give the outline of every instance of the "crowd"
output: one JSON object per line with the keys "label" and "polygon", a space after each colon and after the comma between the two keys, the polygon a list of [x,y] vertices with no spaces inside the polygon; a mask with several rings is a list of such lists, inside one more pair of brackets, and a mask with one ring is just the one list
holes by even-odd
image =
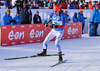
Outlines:
{"label": "crowd", "polygon": [[[63,9],[93,9],[93,5],[94,6],[91,0],[88,1],[90,2],[85,2],[83,1],[79,2],[79,0],[75,1],[75,0],[74,1],[68,0],[69,1],[61,0],[57,0],[54,2],[51,0],[41,0],[43,1],[39,0],[26,0],[28,1],[28,5],[30,9],[37,9],[44,8],[53,9],[53,5],[57,4]],[[5,0],[5,4],[7,8],[8,6],[8,9],[10,9],[14,8],[12,3],[14,3],[12,1],[14,0]],[[94,3],[99,6],[99,10],[100,8],[100,0],[98,3]],[[20,1],[20,3],[22,3],[21,0]]]}
{"label": "crowd", "polygon": [[[21,8],[20,14],[18,13],[17,12],[14,18],[11,18],[13,17],[9,14],[11,13],[10,9],[7,9],[6,13],[5,11],[5,16],[3,17],[4,23],[4,25],[13,25],[26,24],[31,24],[32,20],[32,13],[30,9],[27,9],[27,7],[25,4],[26,7],[22,9]],[[77,13],[75,12],[72,19],[71,19],[69,15],[68,16],[68,11],[66,11],[64,12],[61,8],[60,11],[61,12],[64,14],[65,19],[65,23],[68,23],[72,20],[74,22],[81,22],[82,24],[82,30],[83,30],[85,22],[85,19],[87,18],[85,18],[82,10],[81,10]],[[33,17],[33,24],[42,24],[41,18],[39,14],[39,11],[36,11],[36,13]],[[23,4],[24,6],[24,3]],[[82,33],[83,33],[83,32],[82,31]]]}

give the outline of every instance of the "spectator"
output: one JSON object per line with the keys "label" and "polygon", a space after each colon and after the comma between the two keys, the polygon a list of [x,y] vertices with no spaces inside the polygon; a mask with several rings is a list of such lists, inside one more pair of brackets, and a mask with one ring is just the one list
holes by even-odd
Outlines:
{"label": "spectator", "polygon": [[49,8],[51,6],[51,2],[49,2],[48,5]]}
{"label": "spectator", "polygon": [[68,13],[68,11],[65,11],[65,23],[68,23],[70,20]]}
{"label": "spectator", "polygon": [[77,13],[75,11],[73,18],[73,22],[79,22],[79,20],[77,16]]}
{"label": "spectator", "polygon": [[87,18],[85,18],[82,10],[81,9],[79,13],[78,11],[78,18],[79,20],[82,24],[82,33],[83,35],[83,31],[85,24],[85,19]]}
{"label": "spectator", "polygon": [[49,7],[47,8],[49,9],[53,9],[53,3],[51,2]]}
{"label": "spectator", "polygon": [[11,0],[5,0],[5,4],[6,8],[11,9],[12,9]]}
{"label": "spectator", "polygon": [[81,3],[80,5],[80,9],[85,9],[85,7],[84,3]]}
{"label": "spectator", "polygon": [[93,9],[92,2],[91,0],[90,0],[88,4],[88,9],[92,10]]}
{"label": "spectator", "polygon": [[69,3],[67,5],[67,9],[74,9],[74,6],[71,2],[70,0]]}
{"label": "spectator", "polygon": [[42,22],[41,21],[41,17],[39,15],[39,11],[36,11],[36,13],[33,18],[33,20],[34,22],[32,23],[37,24],[41,24]]}
{"label": "spectator", "polygon": [[100,8],[100,0],[98,4],[99,6],[99,10]]}
{"label": "spectator", "polygon": [[21,23],[19,24],[31,24],[32,18],[32,13],[28,6],[27,5],[27,1],[24,0],[23,3],[23,8],[20,9],[20,21]]}
{"label": "spectator", "polygon": [[11,18],[10,13],[11,13],[10,9],[6,9],[8,10],[5,12],[4,18],[3,16],[4,25],[11,25],[12,16]]}
{"label": "spectator", "polygon": [[93,27],[93,35],[90,36],[98,36],[97,33],[97,29],[98,25],[100,22],[100,15],[99,8],[96,4],[95,7],[93,9],[93,13],[91,17],[91,21],[93,25],[94,29]]}
{"label": "spectator", "polygon": [[17,22],[12,24],[14,25],[20,25],[20,14],[18,12],[13,19],[14,20]]}
{"label": "spectator", "polygon": [[34,3],[32,3],[30,8],[33,9],[39,9],[39,5],[35,0]]}

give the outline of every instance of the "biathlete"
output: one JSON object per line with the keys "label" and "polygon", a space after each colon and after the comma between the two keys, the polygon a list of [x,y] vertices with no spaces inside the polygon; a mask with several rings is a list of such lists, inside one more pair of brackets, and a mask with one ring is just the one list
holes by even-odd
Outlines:
{"label": "biathlete", "polygon": [[[57,48],[57,49],[59,56],[59,61],[63,61],[61,48],[59,44],[60,41],[62,36],[63,36],[64,31],[65,21],[64,14],[60,12],[60,9],[58,5],[54,5],[53,8],[53,12],[51,14],[50,13],[48,17],[44,22],[44,24],[47,28],[48,24],[52,29],[46,37],[44,41],[43,42],[43,52],[37,54],[40,56],[42,56],[46,55],[47,51],[47,46],[48,42],[56,36],[55,45]],[[50,26],[49,24],[51,18],[52,23]]]}

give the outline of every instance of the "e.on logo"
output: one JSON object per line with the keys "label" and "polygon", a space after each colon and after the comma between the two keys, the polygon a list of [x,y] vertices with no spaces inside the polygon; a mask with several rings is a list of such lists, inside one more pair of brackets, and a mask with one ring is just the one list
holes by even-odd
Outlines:
{"label": "e.on logo", "polygon": [[24,32],[16,32],[15,35],[13,29],[9,34],[8,36],[9,40],[14,40],[12,39],[18,40],[16,39],[21,39],[21,36],[23,40],[24,38]]}
{"label": "e.on logo", "polygon": [[30,33],[30,37],[32,38],[36,37],[37,38],[41,36],[41,34],[43,38],[44,31],[42,30],[37,30],[35,33],[33,28]]}
{"label": "e.on logo", "polygon": [[72,34],[78,34],[78,28],[73,28],[69,27],[68,29],[68,33],[69,35]]}

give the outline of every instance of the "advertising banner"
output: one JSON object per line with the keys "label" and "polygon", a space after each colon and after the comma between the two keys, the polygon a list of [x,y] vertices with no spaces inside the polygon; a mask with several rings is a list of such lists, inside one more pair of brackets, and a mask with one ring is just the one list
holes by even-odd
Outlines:
{"label": "advertising banner", "polygon": [[[42,24],[29,24],[27,25],[15,25],[1,26],[1,46],[3,46],[16,45],[21,44],[34,43],[38,43],[43,42],[43,41],[49,32],[50,32],[51,28],[49,27],[50,26],[46,27]],[[81,23],[80,22],[78,23],[66,23],[64,30],[64,34],[62,38],[62,39],[73,38],[80,38],[81,36]]]}

